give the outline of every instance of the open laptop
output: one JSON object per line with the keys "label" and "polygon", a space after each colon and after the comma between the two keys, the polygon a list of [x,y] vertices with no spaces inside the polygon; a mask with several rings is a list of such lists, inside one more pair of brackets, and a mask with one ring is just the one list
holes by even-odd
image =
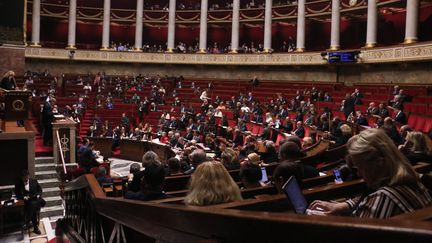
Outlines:
{"label": "open laptop", "polygon": [[314,210],[308,209],[308,204],[304,196],[300,187],[297,182],[296,178],[292,175],[282,187],[288,199],[291,206],[294,210],[296,214],[318,215],[325,215],[324,213],[324,209],[320,210]]}

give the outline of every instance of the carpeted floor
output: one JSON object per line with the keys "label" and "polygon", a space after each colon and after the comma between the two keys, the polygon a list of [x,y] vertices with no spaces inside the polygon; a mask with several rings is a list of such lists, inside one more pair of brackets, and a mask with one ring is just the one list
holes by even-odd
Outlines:
{"label": "carpeted floor", "polygon": [[52,146],[47,146],[43,145],[43,139],[42,137],[37,135],[35,138],[35,155],[36,157],[47,156],[52,156],[53,149]]}

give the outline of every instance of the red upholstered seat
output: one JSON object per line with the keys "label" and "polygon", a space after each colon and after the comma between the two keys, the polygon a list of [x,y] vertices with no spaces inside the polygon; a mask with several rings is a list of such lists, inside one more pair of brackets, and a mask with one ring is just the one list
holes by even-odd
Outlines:
{"label": "red upholstered seat", "polygon": [[414,129],[418,131],[422,131],[426,121],[426,118],[421,116],[419,116],[418,115],[417,120],[415,124]]}
{"label": "red upholstered seat", "polygon": [[432,118],[425,118],[425,123],[422,130],[423,132],[428,133],[432,128]]}
{"label": "red upholstered seat", "polygon": [[276,141],[276,146],[279,146],[280,142],[280,141],[284,139],[284,136],[280,133],[278,133]]}
{"label": "red upholstered seat", "polygon": [[233,128],[234,127],[238,124],[235,123],[237,122],[233,120],[228,120],[228,126]]}
{"label": "red upholstered seat", "polygon": [[261,134],[260,132],[260,128],[261,126],[257,124],[252,124],[252,129],[250,130],[252,134],[259,134],[257,135]]}
{"label": "red upholstered seat", "polygon": [[425,104],[417,104],[415,107],[415,108],[414,112],[420,114],[425,114],[427,109],[427,105]]}
{"label": "red upholstered seat", "polygon": [[252,123],[246,123],[246,127],[248,131],[252,131],[253,130],[253,126]]}
{"label": "red upholstered seat", "polygon": [[416,125],[418,117],[417,115],[411,114],[408,119],[408,125],[412,128],[414,128]]}
{"label": "red upholstered seat", "polygon": [[413,112],[414,108],[414,104],[412,103],[405,103],[404,106],[404,111],[407,112]]}
{"label": "red upholstered seat", "polygon": [[430,106],[426,109],[426,113],[425,114],[429,116],[432,116],[432,106]]}

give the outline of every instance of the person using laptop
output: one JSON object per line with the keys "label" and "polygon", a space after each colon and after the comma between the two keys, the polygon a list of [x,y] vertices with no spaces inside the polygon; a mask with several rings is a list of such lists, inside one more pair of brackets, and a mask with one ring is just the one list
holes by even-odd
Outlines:
{"label": "person using laptop", "polygon": [[309,207],[311,209],[322,209],[324,215],[350,215],[363,218],[387,218],[421,209],[432,205],[432,199],[427,190],[420,182],[418,176],[408,161],[382,129],[368,129],[363,131],[349,140],[347,146],[351,167],[356,168],[359,176],[363,178],[369,189],[362,196],[348,200],[344,202],[329,202],[317,200],[313,202]]}

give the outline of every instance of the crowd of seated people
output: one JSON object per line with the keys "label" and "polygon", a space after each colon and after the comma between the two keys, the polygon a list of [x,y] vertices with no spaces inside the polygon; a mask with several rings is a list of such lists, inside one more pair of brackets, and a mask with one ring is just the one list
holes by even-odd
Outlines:
{"label": "crowd of seated people", "polygon": [[[178,1],[176,7],[177,10],[200,10],[201,6],[201,2],[188,1],[182,2],[184,1]],[[241,1],[240,7],[244,9],[250,9],[265,8],[265,1],[252,0],[250,1]],[[232,9],[233,7],[232,1],[218,1],[209,4],[209,10],[213,10]],[[150,2],[144,2],[144,9],[149,10],[161,10],[168,11],[168,4],[162,5],[159,3]],[[281,0],[277,1],[274,1],[273,5],[275,6],[295,4],[297,3],[297,1],[285,0]]]}
{"label": "crowd of seated people", "polygon": [[[108,84],[122,89],[116,97],[136,107],[144,116],[137,121],[123,114],[116,125],[95,116],[94,121],[95,130],[89,136],[113,137],[113,149],[117,148],[121,139],[150,140],[158,139],[160,143],[165,143],[178,151],[176,158],[161,162],[155,154],[146,155],[142,166],[131,165],[133,177],[128,185],[127,198],[149,200],[166,198],[167,194],[162,189],[165,176],[180,175],[192,175],[190,190],[184,203],[191,205],[207,205],[241,200],[240,189],[236,183],[234,188],[231,181],[224,179],[221,185],[213,185],[214,189],[208,188],[208,194],[202,194],[200,184],[206,184],[205,179],[211,178],[225,178],[229,170],[240,169],[244,188],[249,188],[266,185],[256,181],[259,176],[258,167],[276,166],[273,175],[276,187],[286,181],[285,175],[295,175],[300,183],[305,179],[319,176],[317,168],[300,162],[305,155],[301,150],[317,144],[317,132],[325,139],[333,141],[332,147],[339,147],[348,144],[350,154],[358,153],[351,148],[356,141],[364,140],[359,134],[353,138],[354,132],[341,118],[332,115],[329,109],[320,114],[315,104],[316,102],[329,100],[330,93],[314,87],[310,89],[299,90],[291,98],[280,94],[267,101],[255,99],[253,91],[246,93],[242,92],[226,101],[210,95],[213,84],[201,87],[193,83],[186,88],[181,78],[173,79],[174,90],[188,88],[195,90],[199,88],[208,94],[196,91],[193,100],[202,102],[200,108],[194,108],[189,104],[180,101],[176,104],[181,108],[163,112],[155,130],[145,123],[145,115],[152,112],[150,103],[164,104],[167,92],[162,83],[162,77],[137,76],[132,78],[109,78],[104,74],[99,74],[98,81],[88,82],[91,89],[86,90],[87,96],[96,94],[97,100],[103,100],[108,93]],[[366,114],[351,112],[352,122],[362,126],[358,121],[369,115],[379,116],[382,121],[377,123],[379,130],[369,129],[365,131],[375,131],[370,136],[387,142],[392,140],[392,146],[401,145],[397,160],[404,162],[402,167],[410,173],[405,163],[431,162],[430,151],[424,140],[428,138],[415,133],[407,125],[397,129],[395,119],[390,118],[389,108],[384,103],[378,107],[371,103]],[[84,142],[80,154],[82,158],[80,165],[88,171],[99,163],[93,163],[96,155],[91,143]],[[360,89],[346,96],[345,103],[361,104],[362,98]],[[144,87],[150,87],[149,98],[141,98],[137,93],[126,97],[126,92],[144,90]],[[263,127],[261,134],[251,134],[247,126],[251,121]],[[290,135],[276,145],[274,134],[281,132]],[[86,109],[85,98],[77,98],[76,110]],[[207,158],[204,148],[209,148],[215,153],[213,158]],[[426,195],[416,207],[418,208],[428,205]],[[317,203],[333,214],[332,207],[323,202]],[[338,213],[356,209],[345,206],[342,211],[334,210]],[[147,180],[145,175],[147,166],[151,167]],[[101,170],[100,176],[103,183],[106,174]],[[378,186],[394,186],[389,181]],[[227,112],[231,112],[233,116],[232,120],[227,118]],[[360,162],[353,161],[355,166],[360,167]],[[416,192],[421,192],[422,187],[415,188]],[[349,110],[353,107],[344,107],[343,111]],[[308,136],[305,131],[306,126],[310,131]],[[363,216],[358,210],[353,214]],[[222,117],[216,117],[216,113],[221,113]],[[364,198],[359,201],[362,206],[368,203],[361,203]],[[226,190],[220,190],[220,186],[224,186]],[[291,119],[290,114],[296,114]],[[209,171],[216,173],[208,175]],[[359,174],[364,178],[366,174]],[[390,215],[399,213],[394,211]],[[347,98],[353,101],[346,102]],[[227,123],[233,121],[234,125]],[[378,217],[375,213],[372,217]]]}
{"label": "crowd of seated people", "polygon": [[[216,141],[215,136],[221,135],[230,140],[237,146],[242,146],[245,132],[248,132],[245,124],[252,121],[264,125],[263,133],[259,135],[262,140],[271,140],[269,129],[275,129],[285,133],[292,134],[304,139],[305,135],[305,126],[311,127],[313,135],[315,130],[324,132],[324,137],[333,140],[336,146],[345,144],[352,134],[351,129],[342,123],[339,117],[333,117],[330,110],[326,110],[320,116],[314,104],[317,101],[324,101],[331,95],[314,87],[309,90],[297,91],[295,96],[289,100],[279,93],[276,98],[264,103],[254,99],[252,91],[247,94],[241,92],[237,98],[233,96],[230,100],[224,101],[217,97],[212,101],[206,92],[211,90],[207,88],[202,89],[200,97],[202,103],[200,111],[182,102],[176,97],[173,107],[180,106],[180,114],[173,109],[164,112],[155,129],[148,124],[139,122],[134,122],[124,114],[118,126],[108,124],[102,125],[102,121],[97,121],[88,135],[108,137],[113,136],[117,140],[125,138],[130,138],[139,140],[151,138],[160,138],[160,142],[184,148],[184,143],[194,140],[199,143],[208,143],[208,141]],[[157,111],[157,105],[164,104],[165,90],[157,77],[155,83],[147,83],[142,80],[149,80],[139,75],[131,81],[117,79],[113,84],[120,85],[122,92],[116,97],[125,97],[125,91],[141,90],[146,85],[151,85],[150,98],[141,99],[140,95],[134,94],[131,98],[123,99],[124,103],[136,103],[139,117],[138,121],[142,121],[143,116],[152,111]],[[377,127],[383,127],[399,146],[401,141],[400,136],[393,123],[397,120],[389,118],[388,106],[382,105],[378,108],[371,104],[368,114],[379,116]],[[348,120],[363,126],[373,125],[368,123],[364,113],[351,111],[352,108],[345,107],[341,110],[349,110]],[[238,126],[229,128],[224,114],[227,109],[233,113],[233,118]],[[361,93],[357,88],[354,93],[347,95],[348,99],[352,99],[354,104],[361,104]],[[222,126],[228,127],[220,131],[214,120],[222,116]],[[304,140],[309,147],[316,141],[316,136],[309,137]],[[175,87],[183,87],[179,78],[176,82]],[[297,114],[293,120],[289,116],[290,111]],[[195,91],[200,89],[193,82],[191,86]],[[103,96],[98,96],[98,104],[102,103]],[[104,85],[104,80],[98,88],[98,93]],[[107,97],[108,101],[112,94],[108,93]],[[264,118],[263,110],[267,111]],[[213,144],[208,146],[218,147]],[[328,117],[334,118],[330,121]]]}
{"label": "crowd of seated people", "polygon": [[[264,47],[262,43],[255,44],[253,41],[249,43],[243,43],[236,51],[239,53],[244,53],[255,54],[264,53]],[[173,51],[173,52],[178,53],[196,53],[200,51],[198,41],[194,41],[196,43],[189,45],[183,42],[178,42]],[[232,48],[230,44],[223,46],[216,42],[211,43],[213,44],[209,44],[205,51],[206,53],[213,54],[219,54],[230,53]],[[151,53],[162,53],[166,52],[167,48],[166,44],[156,43],[151,43],[145,42],[142,47],[142,52]],[[283,52],[291,52],[295,51],[295,44],[291,36],[288,40],[284,40],[280,45],[270,51]],[[111,42],[110,49],[114,51],[123,52],[135,51],[134,46],[127,43],[126,44]]]}
{"label": "crowd of seated people", "polygon": [[348,141],[349,165],[367,184],[369,191],[365,191],[363,195],[343,202],[336,202],[316,201],[312,203],[311,209],[322,208],[325,215],[351,215],[363,218],[388,218],[400,214],[414,211],[432,205],[432,198],[428,191],[420,181],[418,176],[407,159],[397,148],[382,129],[366,129]]}

